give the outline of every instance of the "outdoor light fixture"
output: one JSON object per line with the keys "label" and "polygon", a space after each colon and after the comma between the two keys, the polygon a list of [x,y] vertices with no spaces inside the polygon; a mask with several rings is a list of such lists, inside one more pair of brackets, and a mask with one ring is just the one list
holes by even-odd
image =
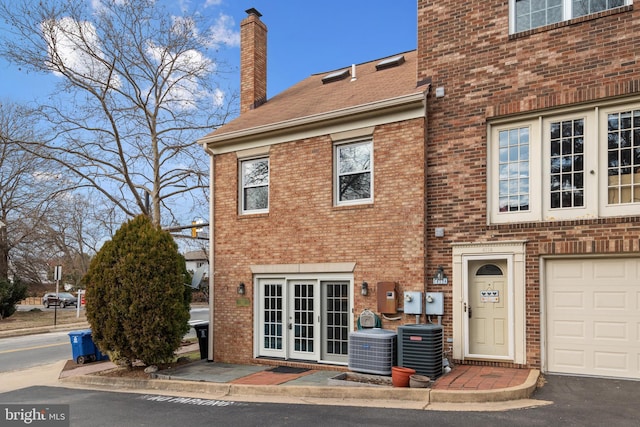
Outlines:
{"label": "outdoor light fixture", "polygon": [[366,296],[368,295],[368,283],[365,281],[363,281],[361,288],[361,295]]}
{"label": "outdoor light fixture", "polygon": [[244,295],[245,293],[245,284],[242,282],[238,285],[237,289],[237,293],[240,295]]}
{"label": "outdoor light fixture", "polygon": [[439,266],[437,271],[433,278],[433,284],[442,284],[440,285],[448,284],[448,278],[444,272],[443,267]]}

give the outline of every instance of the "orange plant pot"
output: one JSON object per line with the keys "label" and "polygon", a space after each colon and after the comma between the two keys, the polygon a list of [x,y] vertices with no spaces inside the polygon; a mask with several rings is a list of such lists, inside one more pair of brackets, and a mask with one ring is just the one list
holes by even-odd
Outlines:
{"label": "orange plant pot", "polygon": [[392,385],[395,387],[409,387],[410,376],[415,374],[416,372],[414,369],[396,366],[392,367]]}

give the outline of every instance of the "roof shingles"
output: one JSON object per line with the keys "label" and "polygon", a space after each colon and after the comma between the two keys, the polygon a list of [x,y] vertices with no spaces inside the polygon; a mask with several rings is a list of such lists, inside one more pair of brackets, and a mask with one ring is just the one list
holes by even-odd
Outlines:
{"label": "roof shingles", "polygon": [[322,79],[331,72],[314,74],[270,99],[258,108],[245,112],[237,118],[219,128],[205,137],[213,136],[217,139],[231,133],[322,114],[423,92],[426,88],[417,86],[416,62],[417,58],[416,51],[403,53],[405,62],[399,66],[377,71],[376,66],[382,59],[356,65],[356,78],[353,82],[351,76],[339,81],[323,84]]}

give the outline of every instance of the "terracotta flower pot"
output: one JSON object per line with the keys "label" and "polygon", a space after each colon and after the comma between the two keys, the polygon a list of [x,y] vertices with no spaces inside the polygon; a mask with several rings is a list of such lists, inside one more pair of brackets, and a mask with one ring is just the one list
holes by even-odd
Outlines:
{"label": "terracotta flower pot", "polygon": [[428,388],[430,385],[431,381],[429,377],[427,376],[419,375],[415,374],[410,376],[409,384],[411,388]]}
{"label": "terracotta flower pot", "polygon": [[392,367],[392,385],[395,387],[409,387],[410,376],[415,374],[416,372],[414,369],[396,366]]}

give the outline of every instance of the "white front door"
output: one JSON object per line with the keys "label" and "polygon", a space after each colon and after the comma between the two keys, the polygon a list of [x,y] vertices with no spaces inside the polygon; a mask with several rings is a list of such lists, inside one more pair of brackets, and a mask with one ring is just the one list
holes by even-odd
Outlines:
{"label": "white front door", "polygon": [[468,289],[466,309],[468,349],[467,356],[473,357],[496,358],[504,358],[509,356],[510,336],[508,303],[509,305],[509,291],[507,269],[507,261],[503,260],[484,260],[468,261]]}

